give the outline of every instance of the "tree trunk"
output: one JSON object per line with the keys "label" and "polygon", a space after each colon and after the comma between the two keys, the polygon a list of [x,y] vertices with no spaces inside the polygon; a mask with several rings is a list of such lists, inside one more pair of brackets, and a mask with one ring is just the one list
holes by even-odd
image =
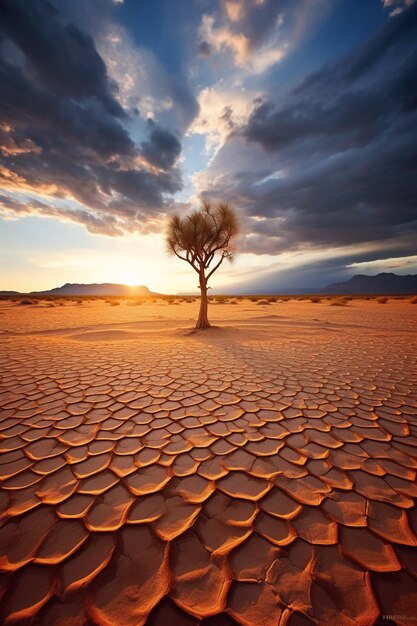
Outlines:
{"label": "tree trunk", "polygon": [[206,277],[202,271],[199,278],[199,285],[201,294],[199,316],[195,328],[198,329],[205,329],[211,326],[208,320],[208,307],[207,288],[207,284]]}

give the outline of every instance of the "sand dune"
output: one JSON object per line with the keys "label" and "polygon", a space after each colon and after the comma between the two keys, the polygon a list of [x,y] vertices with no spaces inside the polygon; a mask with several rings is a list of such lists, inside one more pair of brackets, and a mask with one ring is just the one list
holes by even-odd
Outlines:
{"label": "sand dune", "polygon": [[0,536],[1,600],[0,619],[5,623],[76,626],[84,624],[137,626],[200,625],[370,626],[381,623],[408,625],[416,616],[417,564],[417,393],[416,334],[417,308],[406,301],[390,300],[383,307],[371,299],[333,308],[329,303],[289,302],[260,306],[247,301],[210,307],[212,322],[221,328],[196,333],[191,330],[199,303],[131,305],[123,300],[117,308],[100,301],[49,308],[0,302],[0,435],[1,521]]}

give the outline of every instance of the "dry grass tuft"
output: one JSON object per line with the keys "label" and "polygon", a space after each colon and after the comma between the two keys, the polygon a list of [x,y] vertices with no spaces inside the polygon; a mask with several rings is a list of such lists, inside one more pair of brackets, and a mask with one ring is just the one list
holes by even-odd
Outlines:
{"label": "dry grass tuft", "polygon": [[264,299],[261,299],[256,302],[257,305],[270,305],[270,302],[268,300]]}
{"label": "dry grass tuft", "polygon": [[331,301],[330,304],[332,306],[347,306],[348,302],[351,298],[341,297],[340,297]]}

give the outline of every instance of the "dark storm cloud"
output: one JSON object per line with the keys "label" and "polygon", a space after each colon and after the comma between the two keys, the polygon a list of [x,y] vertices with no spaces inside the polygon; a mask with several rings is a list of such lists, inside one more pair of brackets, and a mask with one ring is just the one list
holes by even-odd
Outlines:
{"label": "dark storm cloud", "polygon": [[116,116],[123,116],[123,110],[114,98],[112,92],[107,75],[106,66],[96,50],[93,39],[71,24],[65,24],[60,21],[57,9],[47,1],[33,0],[29,3],[25,0],[2,0],[1,11],[3,32],[24,54],[29,72],[45,86],[53,91],[72,98],[94,98],[100,101],[109,113]]}
{"label": "dark storm cloud", "polygon": [[172,167],[179,156],[181,152],[181,144],[175,136],[167,130],[159,127],[150,119],[148,122],[150,132],[148,141],[142,142],[141,146],[142,150],[142,154],[150,164],[162,169],[166,170]]}
{"label": "dark storm cloud", "polygon": [[[248,216],[266,218],[262,220],[248,220],[247,225],[253,233],[244,243],[248,251],[273,254],[288,250],[330,247],[379,242],[380,258],[385,244],[387,252],[397,241],[402,255],[414,254],[417,241],[417,54],[417,4],[390,20],[377,35],[358,51],[312,75],[293,91],[284,102],[274,101],[272,97],[256,106],[245,128],[232,136],[217,159],[218,167],[229,167],[225,185],[211,190],[215,194],[227,196],[245,209]],[[255,149],[253,170],[229,169],[234,152],[242,151],[242,136],[250,144],[262,146],[264,157]],[[260,172],[261,163],[267,163],[269,167]]]}
{"label": "dark storm cloud", "polygon": [[[114,235],[133,228],[146,229],[146,220],[156,218],[165,210],[166,194],[173,194],[182,187],[179,171],[173,167],[181,149],[180,141],[155,125],[148,142],[137,148],[125,126],[129,120],[115,97],[116,87],[108,78],[105,64],[96,49],[93,39],[75,26],[64,22],[56,8],[45,0],[3,0],[0,9],[0,186],[10,191],[23,191],[73,198],[85,206],[85,210],[57,208],[55,213],[84,224],[90,231]],[[32,201],[31,210],[50,215],[54,210],[46,204],[37,206]],[[166,171],[158,175],[142,165],[144,159]],[[13,205],[8,202],[9,211],[14,211]]]}
{"label": "dark storm cloud", "polygon": [[386,129],[397,115],[415,110],[417,103],[417,79],[415,69],[417,65],[417,6],[393,20],[358,53],[330,67],[326,67],[306,80],[295,90],[284,106],[277,107],[273,102],[268,101],[255,108],[244,133],[249,140],[259,142],[266,150],[280,150],[298,141],[312,137],[317,138],[342,137],[344,148],[366,144],[374,137]]}
{"label": "dark storm cloud", "polygon": [[100,158],[106,158],[115,154],[134,155],[134,144],[116,118],[108,113],[96,98],[82,99],[67,98],[34,82],[29,80],[22,69],[0,60],[0,79],[2,87],[0,95],[0,111],[1,121],[11,126],[16,134],[31,137],[37,135],[39,140],[48,145],[52,141],[56,144],[74,144],[80,152],[88,150],[94,153]]}
{"label": "dark storm cloud", "polygon": [[[323,289],[333,282],[342,282],[347,280],[355,274],[366,273],[370,270],[363,270],[359,267],[350,267],[352,263],[367,263],[381,260],[381,248],[366,252],[358,252],[353,254],[333,255],[329,258],[321,258],[312,259],[308,262],[283,267],[282,260],[264,268],[257,268],[241,277],[237,274],[235,283],[232,288],[224,291],[227,293],[296,293],[299,289],[303,292]],[[408,265],[415,266],[415,257],[408,262],[403,260],[404,254],[404,248],[399,241],[398,246],[389,250],[389,258],[384,267],[376,267],[370,271],[375,274],[381,271],[396,271],[399,267],[404,268]],[[396,264],[396,259],[402,260],[400,265]]]}

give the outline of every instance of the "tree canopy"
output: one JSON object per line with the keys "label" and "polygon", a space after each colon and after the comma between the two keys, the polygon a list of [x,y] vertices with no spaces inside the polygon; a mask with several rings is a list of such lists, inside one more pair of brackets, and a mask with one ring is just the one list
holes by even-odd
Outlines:
{"label": "tree canopy", "polygon": [[203,328],[210,326],[207,317],[207,282],[225,259],[233,261],[233,241],[239,230],[238,222],[235,210],[226,202],[215,203],[209,200],[203,200],[199,209],[195,210],[190,214],[182,218],[175,214],[169,222],[166,241],[168,252],[174,254],[179,258],[188,262],[199,275],[199,285],[201,292],[201,303],[200,314],[202,326],[196,326]]}

